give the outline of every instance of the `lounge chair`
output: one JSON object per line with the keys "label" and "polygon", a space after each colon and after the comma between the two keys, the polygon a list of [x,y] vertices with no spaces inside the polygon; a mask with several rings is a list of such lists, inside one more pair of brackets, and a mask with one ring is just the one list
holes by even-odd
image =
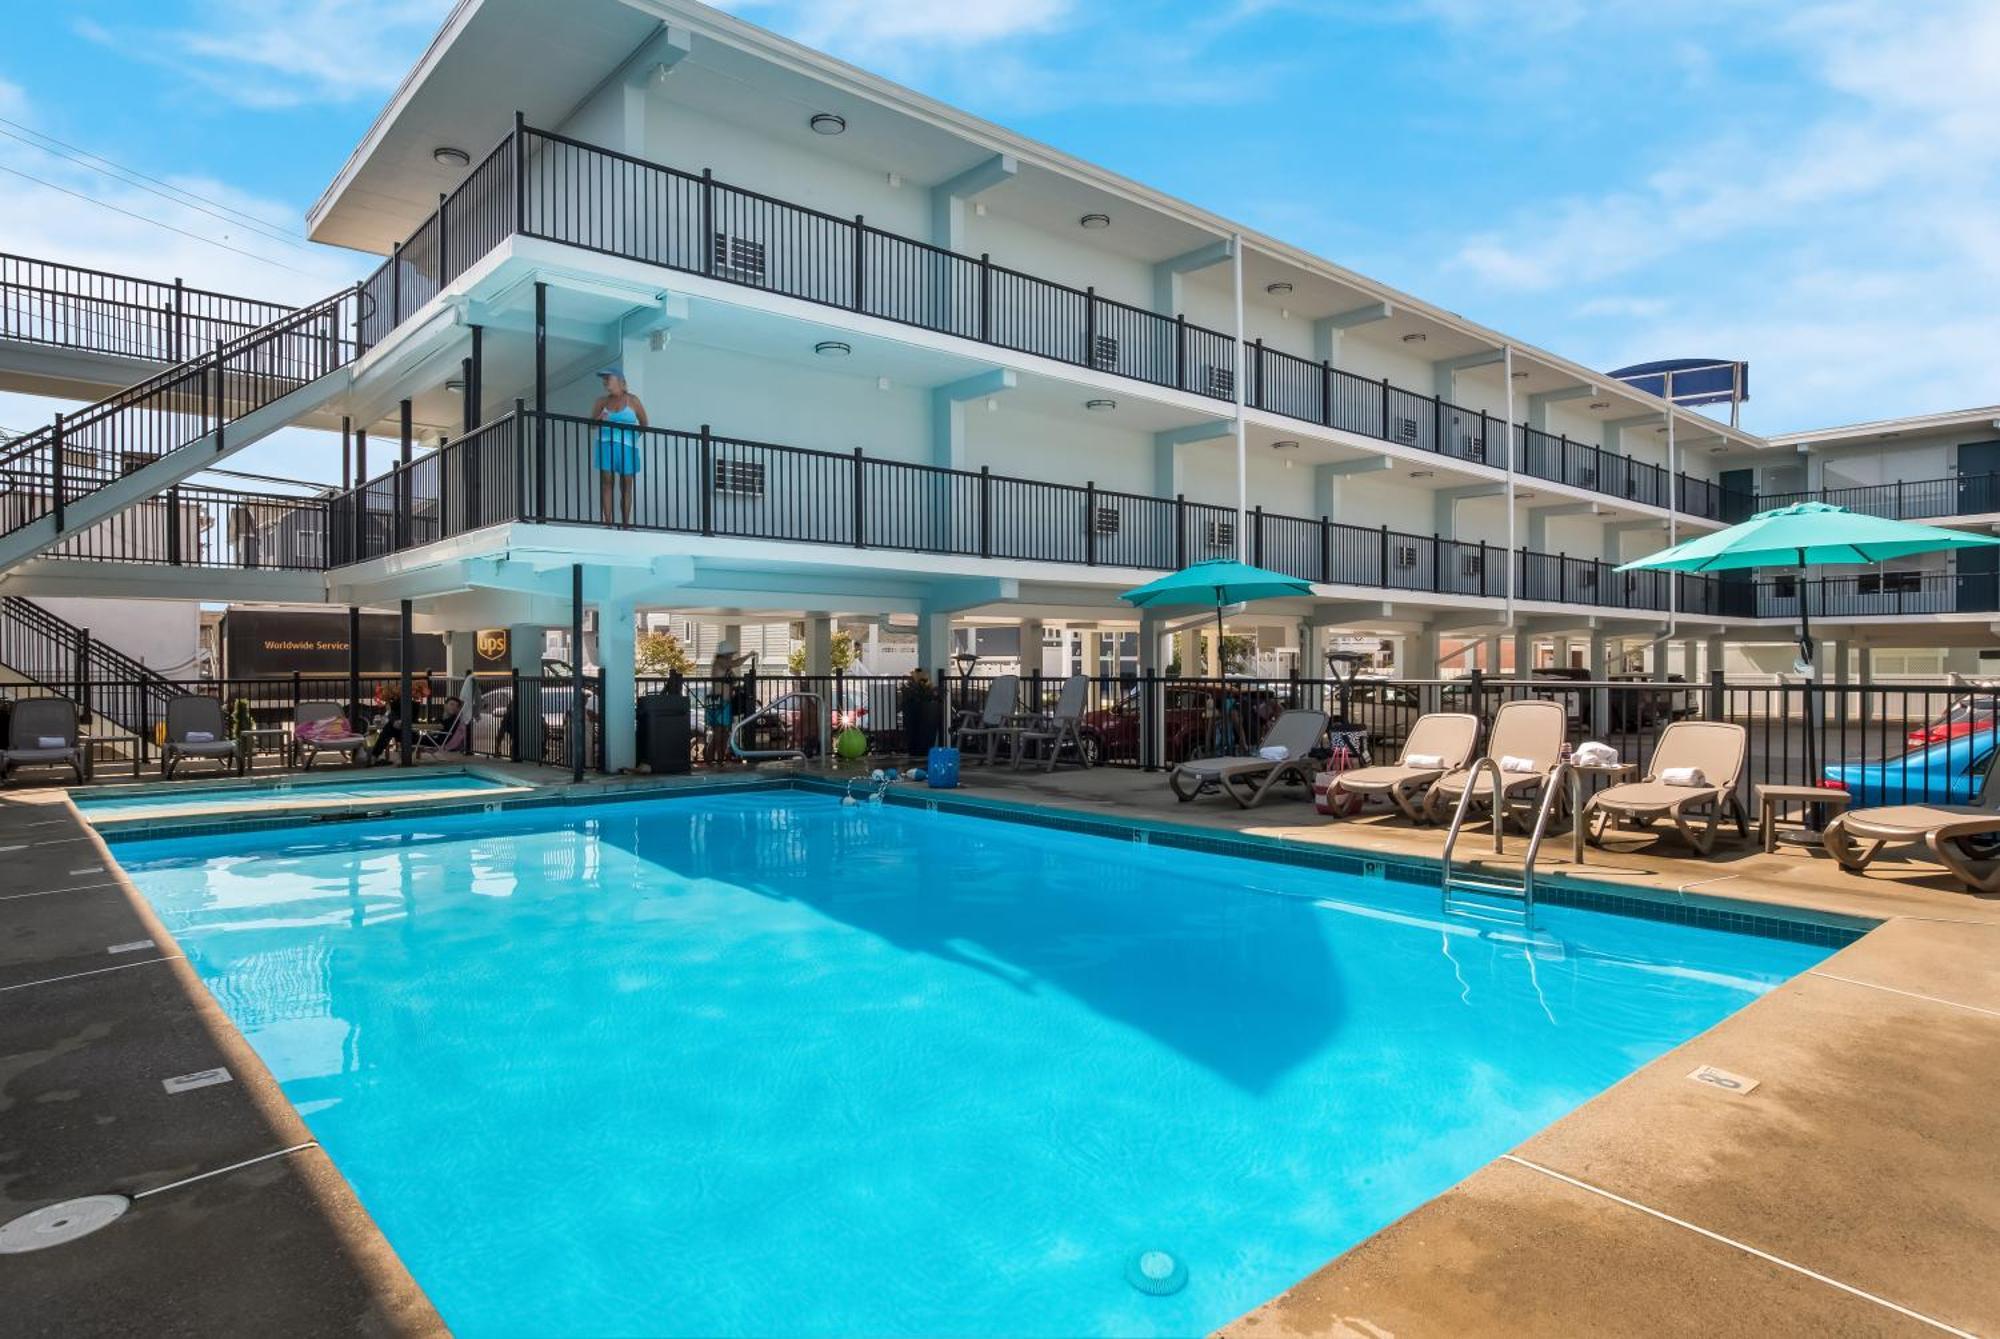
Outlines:
{"label": "lounge chair", "polygon": [[319,752],[345,754],[351,764],[365,766],[372,762],[366,734],[354,731],[343,709],[334,702],[300,702],[295,709],[292,760],[294,767],[311,768]]}
{"label": "lounge chair", "polygon": [[1494,809],[1494,823],[1500,823],[1509,802],[1525,802],[1537,796],[1560,761],[1561,746],[1567,731],[1568,718],[1564,705],[1549,699],[1523,699],[1503,703],[1495,713],[1484,755],[1494,760],[1501,772],[1500,794],[1495,797],[1492,774],[1486,769],[1458,768],[1439,778],[1427,794],[1424,811],[1432,822],[1440,821],[1470,788],[1474,803],[1487,803]]}
{"label": "lounge chair", "polygon": [[1445,774],[1463,769],[1470,763],[1478,737],[1478,717],[1469,713],[1428,713],[1419,718],[1410,730],[1397,764],[1357,768],[1337,775],[1329,787],[1329,799],[1342,794],[1360,797],[1385,796],[1412,821],[1426,821],[1420,798]]}
{"label": "lounge chair", "polygon": [[182,695],[167,701],[165,717],[165,740],[161,757],[162,776],[171,780],[179,763],[185,759],[205,759],[219,762],[226,769],[239,763],[241,758],[238,742],[229,738],[221,704],[217,699],[202,695]]}
{"label": "lounge chair", "polygon": [[1224,791],[1244,809],[1261,803],[1278,784],[1287,781],[1308,786],[1321,764],[1309,755],[1326,733],[1328,718],[1324,711],[1295,709],[1283,712],[1265,733],[1260,749],[1283,749],[1283,757],[1227,757],[1190,760],[1174,767],[1167,778],[1177,799],[1185,803],[1213,790]]}
{"label": "lounge chair", "polygon": [[2000,758],[1990,765],[1974,805],[1908,804],[1851,809],[1836,816],[1824,831],[1824,846],[1845,871],[1861,873],[1888,844],[1921,845],[1972,893],[2000,894],[2000,847],[1989,841],[1974,849],[1970,838],[2000,839]]}
{"label": "lounge chair", "polygon": [[22,698],[14,702],[10,718],[7,746],[0,754],[0,783],[10,780],[15,768],[23,766],[70,766],[79,784],[87,778],[84,751],[80,744],[76,705],[63,697]]}
{"label": "lounge chair", "polygon": [[1030,747],[1044,748],[1043,771],[1052,771],[1066,741],[1076,748],[1079,759],[1083,759],[1081,740],[1081,720],[1087,704],[1089,677],[1082,674],[1073,674],[1066,679],[1054,711],[1017,722],[1012,737],[1013,761],[1017,770]]}
{"label": "lounge chair", "polygon": [[[1623,817],[1647,827],[1662,817],[1670,818],[1689,846],[1702,856],[1711,852],[1718,826],[1727,811],[1734,811],[1740,837],[1748,835],[1747,818],[1737,792],[1747,753],[1747,733],[1742,725],[1726,722],[1683,720],[1670,723],[1659,736],[1648,773],[1643,780],[1612,785],[1590,797],[1577,821],[1585,823],[1588,839],[1599,846],[1611,820]],[[1707,810],[1706,825],[1698,828],[1689,824],[1690,811]],[[1589,825],[1593,814],[1598,819],[1594,830]]]}
{"label": "lounge chair", "polygon": [[969,741],[983,742],[983,759],[993,761],[995,744],[1000,737],[1013,735],[1013,720],[1018,702],[1019,675],[1008,674],[997,677],[990,683],[984,705],[981,712],[961,711],[952,731],[952,742],[963,751]]}

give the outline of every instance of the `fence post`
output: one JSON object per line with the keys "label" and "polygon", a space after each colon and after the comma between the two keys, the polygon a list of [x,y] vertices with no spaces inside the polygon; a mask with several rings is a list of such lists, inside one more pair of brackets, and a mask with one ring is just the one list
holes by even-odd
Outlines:
{"label": "fence post", "polygon": [[991,475],[989,466],[982,465],[979,472],[978,505],[979,554],[983,559],[992,557],[991,536]]}
{"label": "fence post", "polygon": [[1085,294],[1086,298],[1084,332],[1083,355],[1079,365],[1095,368],[1096,332],[1095,287],[1086,287]]}
{"label": "fence post", "polygon": [[297,719],[297,709],[302,699],[301,672],[294,668],[291,675],[292,703],[294,710],[294,719]]}
{"label": "fence post", "polygon": [[863,214],[856,213],[853,224],[851,309],[858,312],[864,310],[865,258],[865,223]]}
{"label": "fence post", "polygon": [[1433,537],[1433,592],[1442,592],[1443,567],[1441,545],[1441,536],[1435,531]]}
{"label": "fence post", "polygon": [[525,718],[521,693],[521,678],[518,666],[510,666],[510,708],[514,718],[514,724],[509,736],[510,761],[516,763],[521,762],[521,722]]}
{"label": "fence post", "polygon": [[226,418],[225,395],[225,370],[222,352],[218,348],[214,360],[214,444],[215,454],[220,455],[225,450],[224,427]]}
{"label": "fence post", "polygon": [[518,234],[526,234],[526,131],[524,114],[518,110],[514,113],[514,130],[512,150],[514,183],[514,231]]}
{"label": "fence post", "polygon": [[1558,554],[1558,602],[1567,603],[1567,556],[1565,551]]}
{"label": "fence post", "polygon": [[865,521],[865,462],[862,448],[853,448],[852,484],[851,488],[853,545],[857,548],[867,548]]}
{"label": "fence post", "polygon": [[1384,524],[1380,530],[1378,585],[1385,586],[1390,585],[1391,566],[1390,561],[1390,544],[1388,527]]}
{"label": "fence post", "polygon": [[1725,695],[1724,672],[1721,666],[1711,666],[1708,675],[1707,701],[1704,708],[1704,718],[1714,721],[1724,720],[1724,703]]}
{"label": "fence post", "polygon": [[1178,389],[1188,389],[1186,369],[1186,353],[1187,349],[1186,320],[1184,313],[1177,313],[1174,319],[1175,329],[1175,384]]}
{"label": "fence post", "polygon": [[393,245],[391,260],[391,330],[400,324],[402,317],[400,298],[401,294],[401,262],[400,258],[403,244],[399,241]]}
{"label": "fence post", "polygon": [[1084,548],[1086,565],[1096,565],[1096,491],[1094,481],[1086,482],[1085,491],[1084,526]]}
{"label": "fence post", "polygon": [[1490,438],[1490,420],[1487,412],[1482,409],[1480,413],[1480,428],[1479,441],[1480,459],[1486,463],[1491,463]]}
{"label": "fence post", "polygon": [[1252,560],[1254,565],[1262,566],[1264,561],[1264,531],[1262,506],[1259,504],[1253,508],[1251,517],[1252,531]]}
{"label": "fence post", "polygon": [[1264,409],[1265,379],[1265,367],[1263,343],[1260,336],[1252,344],[1252,366],[1254,370],[1254,377],[1250,380],[1255,395],[1251,402],[1253,408]]}
{"label": "fence post", "polygon": [[184,360],[184,286],[181,277],[175,276],[174,288],[171,335],[169,349],[170,356],[169,361],[176,363]]}
{"label": "fence post", "polygon": [[1322,359],[1321,370],[1322,408],[1321,421],[1324,426],[1331,426],[1333,422],[1331,408],[1333,381],[1333,370],[1330,361]]}
{"label": "fence post", "polygon": [[88,628],[83,628],[79,630],[75,651],[75,677],[77,685],[77,702],[79,714],[83,720],[88,721],[91,715],[92,689],[89,671],[90,652],[92,641]]}
{"label": "fence post", "polygon": [[437,251],[436,266],[438,287],[442,289],[446,283],[449,272],[447,260],[448,255],[445,210],[448,198],[445,192],[439,192],[437,214]]}
{"label": "fence post", "polygon": [[710,424],[703,423],[699,430],[698,459],[699,520],[700,534],[711,537],[714,533],[714,519],[713,510],[715,467],[713,440]]}
{"label": "fence post", "polygon": [[1381,379],[1381,427],[1380,436],[1382,440],[1393,440],[1390,430],[1391,415],[1390,406],[1391,382],[1386,376]]}
{"label": "fence post", "polygon": [[1483,598],[1488,594],[1487,575],[1487,543],[1482,539],[1479,543],[1479,593]]}
{"label": "fence post", "polygon": [[715,270],[715,247],[713,195],[713,173],[711,168],[703,168],[701,187],[701,203],[703,271],[705,275],[712,277]]}
{"label": "fence post", "polygon": [[[60,535],[65,529],[66,484],[64,458],[64,415],[59,412],[54,415],[51,438],[51,507],[55,532]],[[204,377],[203,384],[205,390],[206,381]]]}
{"label": "fence post", "polygon": [[1903,480],[1899,479],[1894,483],[1895,513],[1896,519],[1904,519],[1903,486]]}
{"label": "fence post", "polygon": [[979,264],[979,337],[982,342],[991,342],[991,267],[990,254],[982,252]]}
{"label": "fence post", "polygon": [[139,687],[137,698],[137,711],[138,761],[142,766],[149,762],[151,739],[150,710],[150,695],[146,686],[143,682]]}
{"label": "fence post", "polygon": [[1186,500],[1184,494],[1177,494],[1174,503],[1174,566],[1176,570],[1187,566],[1186,555]]}
{"label": "fence post", "polygon": [[1320,579],[1323,584],[1329,584],[1333,581],[1332,524],[1329,517],[1322,515],[1320,519]]}

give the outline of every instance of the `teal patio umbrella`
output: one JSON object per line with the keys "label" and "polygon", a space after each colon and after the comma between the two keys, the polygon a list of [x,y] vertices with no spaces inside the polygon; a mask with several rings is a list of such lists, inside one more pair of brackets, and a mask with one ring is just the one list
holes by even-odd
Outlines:
{"label": "teal patio umbrella", "polygon": [[1139,608],[1214,608],[1217,626],[1217,657],[1220,664],[1224,606],[1262,599],[1311,594],[1311,582],[1230,559],[1213,559],[1198,562],[1143,586],[1122,593],[1121,598]]}
{"label": "teal patio umbrella", "polygon": [[[1618,567],[1617,571],[1648,570],[1703,573],[1765,567],[1801,568],[1799,646],[1803,663],[1809,671],[1815,659],[1803,569],[1811,566],[1874,562],[1919,554],[2000,544],[2000,538],[1852,512],[1839,506],[1809,501],[1764,511],[1736,525],[1691,539]],[[1806,758],[1808,779],[1816,774],[1813,705],[1809,691],[1806,700]]]}

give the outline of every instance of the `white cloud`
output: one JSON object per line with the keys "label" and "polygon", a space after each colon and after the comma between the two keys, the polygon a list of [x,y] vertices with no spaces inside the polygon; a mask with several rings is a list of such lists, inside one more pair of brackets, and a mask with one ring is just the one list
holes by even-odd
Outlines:
{"label": "white cloud", "polygon": [[933,0],[818,0],[814,3],[799,3],[795,0],[742,0],[722,6],[777,28],[807,45],[856,53],[892,54],[896,47],[967,48],[1006,39],[1057,31],[1070,19],[1072,0],[957,0],[952,4]]}
{"label": "white cloud", "polygon": [[450,7],[449,0],[295,0],[279,5],[263,0],[197,0],[195,21],[186,27],[143,31],[80,21],[76,27],[84,36],[171,68],[241,105],[270,108],[344,102],[378,97],[394,87]]}

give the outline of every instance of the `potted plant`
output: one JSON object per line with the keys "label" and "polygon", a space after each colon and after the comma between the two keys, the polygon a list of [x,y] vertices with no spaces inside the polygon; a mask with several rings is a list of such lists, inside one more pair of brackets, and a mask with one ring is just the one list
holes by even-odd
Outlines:
{"label": "potted plant", "polygon": [[941,720],[941,702],[937,689],[922,668],[911,671],[899,690],[899,704],[904,735],[904,752],[912,757],[923,758],[939,739]]}

